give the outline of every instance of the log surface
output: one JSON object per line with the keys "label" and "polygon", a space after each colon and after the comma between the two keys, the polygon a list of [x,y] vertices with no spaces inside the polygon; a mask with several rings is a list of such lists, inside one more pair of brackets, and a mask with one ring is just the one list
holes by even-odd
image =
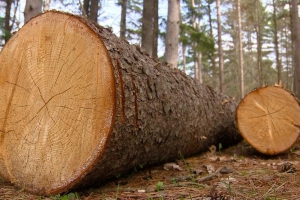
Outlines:
{"label": "log surface", "polygon": [[272,155],[281,153],[289,149],[296,141],[299,136],[300,128],[300,109],[298,101],[293,94],[279,86],[269,86],[267,87],[263,87],[255,90],[246,95],[244,99],[239,104],[236,113],[236,121],[238,129],[245,140],[253,147],[260,152],[265,154]]}
{"label": "log surface", "polygon": [[148,56],[137,45],[129,45],[127,41],[119,39],[112,32],[81,17],[55,11],[49,11],[32,19],[12,37],[0,54],[1,96],[1,114],[0,173],[5,179],[26,190],[37,194],[51,195],[102,182],[138,166],[145,166],[178,158],[179,152],[185,157],[207,150],[210,145],[221,143],[225,146],[239,142],[241,138],[234,124],[236,104],[231,98],[199,83],[178,70],[170,69],[166,63],[162,63]]}

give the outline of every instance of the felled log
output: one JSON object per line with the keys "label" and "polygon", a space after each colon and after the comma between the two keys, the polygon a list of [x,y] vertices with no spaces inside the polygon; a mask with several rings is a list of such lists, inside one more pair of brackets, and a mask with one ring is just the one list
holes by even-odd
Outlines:
{"label": "felled log", "polygon": [[281,153],[289,149],[296,141],[299,136],[300,126],[300,109],[298,101],[293,94],[279,86],[271,86],[267,87],[263,87],[255,90],[246,95],[244,99],[239,104],[236,111],[236,121],[238,129],[243,137],[250,145],[263,154],[273,155]]}
{"label": "felled log", "polygon": [[0,125],[0,173],[5,179],[30,192],[42,195],[51,195],[95,184],[116,176],[135,167],[159,163],[178,158],[178,152],[186,157],[196,153],[206,151],[210,145],[221,143],[225,146],[238,142],[241,138],[234,125],[234,115],[236,104],[231,98],[199,83],[178,70],[170,69],[167,65],[148,56],[138,47],[116,37],[112,32],[81,17],[55,11],[50,11],[33,18],[16,33],[4,47],[0,55]]}

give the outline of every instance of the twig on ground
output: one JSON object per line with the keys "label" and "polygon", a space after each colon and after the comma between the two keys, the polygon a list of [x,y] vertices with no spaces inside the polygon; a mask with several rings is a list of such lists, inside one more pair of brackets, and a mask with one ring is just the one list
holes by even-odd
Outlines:
{"label": "twig on ground", "polygon": [[209,180],[213,179],[216,175],[217,177],[220,171],[221,170],[225,167],[223,166],[222,166],[218,168],[215,172],[208,175],[204,177],[202,177],[198,179],[196,179],[197,184],[198,183]]}

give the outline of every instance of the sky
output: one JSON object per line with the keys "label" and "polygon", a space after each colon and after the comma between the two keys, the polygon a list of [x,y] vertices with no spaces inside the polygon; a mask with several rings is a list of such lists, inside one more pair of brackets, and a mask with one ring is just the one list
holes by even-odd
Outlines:
{"label": "sky", "polygon": [[[102,8],[99,13],[98,22],[101,25],[105,27],[111,27],[114,33],[119,37],[120,31],[120,24],[121,10],[121,6],[116,5],[117,0],[102,0]],[[80,14],[79,5],[79,0],[63,0],[64,4],[61,3],[62,0],[51,0],[50,9],[54,9],[63,11],[68,12],[74,14]],[[26,0],[20,0],[20,5],[18,10],[17,19],[21,22],[20,27],[23,25],[24,17],[23,13],[25,8]],[[167,17],[167,0],[160,0],[159,5],[159,16],[165,18]],[[137,20],[139,16],[133,13],[127,13],[127,26],[131,25],[128,22]],[[162,56],[164,49],[164,44],[159,40],[158,48],[159,56]],[[140,44],[139,39],[134,41],[134,39],[129,42],[135,44]],[[14,30],[15,32],[18,28],[16,26]],[[69,4],[66,6],[64,5]],[[83,2],[83,0],[80,1]]]}

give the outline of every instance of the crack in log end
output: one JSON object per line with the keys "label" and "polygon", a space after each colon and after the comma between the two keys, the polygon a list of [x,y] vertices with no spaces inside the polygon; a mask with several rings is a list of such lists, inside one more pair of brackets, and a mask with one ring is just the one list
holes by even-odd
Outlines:
{"label": "crack in log end", "polygon": [[125,107],[124,109],[125,101],[125,97],[124,99],[125,93],[124,95],[123,77],[122,72],[120,66],[119,60],[114,60],[114,63],[116,63],[116,65],[119,77],[119,87],[120,95],[119,93],[120,101],[120,114],[121,122],[124,123],[125,121]]}
{"label": "crack in log end", "polygon": [[293,125],[299,129],[300,132],[300,125],[294,124]]}
{"label": "crack in log end", "polygon": [[137,99],[137,90],[134,80],[134,78],[131,72],[130,73],[131,79],[133,88],[134,100],[134,104],[135,108],[134,106],[135,114],[135,122],[134,120],[135,130],[137,133],[138,129],[138,114]]}
{"label": "crack in log end", "polygon": [[5,110],[4,120],[3,122],[2,131],[0,134],[0,145],[1,155],[4,162],[5,167],[8,175],[8,179],[9,179],[11,183],[14,183],[14,179],[15,179],[11,172],[11,171],[7,162],[7,158],[5,149],[4,144],[4,139],[6,132],[6,128],[8,117],[9,114],[11,109],[12,103],[16,89],[19,78],[20,73],[21,69],[21,66],[20,66],[16,75],[16,79],[15,83],[17,84],[14,84],[10,95],[8,103]]}

